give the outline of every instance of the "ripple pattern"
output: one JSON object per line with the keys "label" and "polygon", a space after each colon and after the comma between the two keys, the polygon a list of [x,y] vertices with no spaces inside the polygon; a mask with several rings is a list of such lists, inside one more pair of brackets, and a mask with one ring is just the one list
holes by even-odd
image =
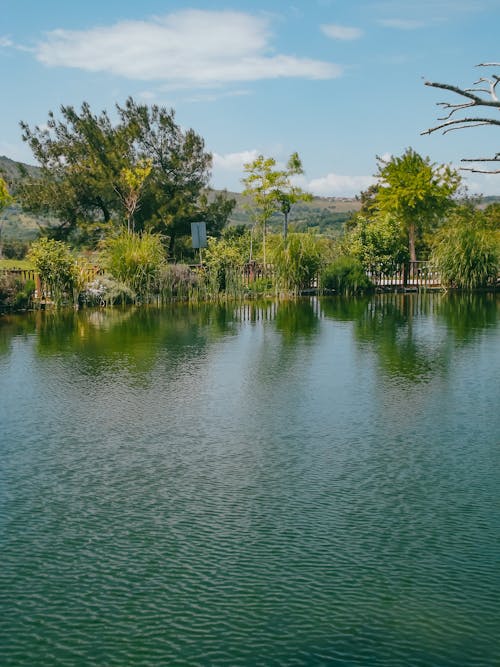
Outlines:
{"label": "ripple pattern", "polygon": [[180,323],[159,321],[131,360],[113,350],[113,364],[91,361],[98,350],[41,355],[37,337],[13,338],[11,353],[0,358],[0,416],[2,425],[0,489],[0,661],[3,666],[283,666],[500,666],[500,423],[498,413],[499,329],[489,327],[464,350],[444,339],[435,310],[418,312],[414,328],[438,357],[430,360],[420,381],[384,365],[374,346],[356,338],[355,323],[321,315],[312,330],[284,335],[279,320],[230,321],[214,336],[212,319],[204,317],[182,344],[168,331]]}

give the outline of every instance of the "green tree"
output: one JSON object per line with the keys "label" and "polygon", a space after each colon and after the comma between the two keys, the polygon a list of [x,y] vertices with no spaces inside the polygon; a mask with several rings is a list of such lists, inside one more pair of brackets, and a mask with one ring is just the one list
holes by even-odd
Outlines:
{"label": "green tree", "polygon": [[375,213],[370,218],[359,213],[351,219],[343,243],[346,254],[359,260],[365,269],[375,268],[385,272],[391,272],[403,262],[408,261],[408,249],[406,240],[402,233],[401,227],[395,215]]}
{"label": "green tree", "polygon": [[79,222],[101,220],[108,225],[114,216],[116,220],[123,208],[119,194],[121,187],[121,176],[124,169],[130,168],[133,161],[129,128],[113,126],[107,113],[103,112],[98,116],[92,113],[89,105],[84,102],[79,113],[71,106],[61,106],[61,120],[57,120],[51,111],[45,128],[36,127],[32,130],[26,123],[21,122],[23,140],[27,142],[41,167],[41,177],[27,177],[20,183],[19,198],[24,208],[39,214],[50,214],[61,222],[55,232],[58,237],[65,237],[77,228]]}
{"label": "green tree", "polygon": [[453,197],[462,181],[458,172],[447,165],[436,165],[430,162],[429,158],[423,158],[410,147],[401,157],[393,157],[388,161],[378,158],[378,177],[380,186],[375,196],[375,201],[378,211],[395,217],[407,239],[410,261],[416,261],[416,243],[423,235],[439,223],[453,204]]}
{"label": "green tree", "polygon": [[203,201],[202,195],[209,179],[212,157],[205,149],[203,139],[192,129],[184,130],[176,123],[174,110],[161,107],[138,104],[130,97],[123,107],[117,106],[118,123],[113,124],[105,110],[99,115],[93,114],[88,104],[83,102],[80,112],[69,106],[62,106],[60,121],[50,112],[47,128],[32,128],[22,122],[23,138],[28,143],[41,167],[41,178],[25,178],[20,187],[20,198],[24,207],[37,213],[52,214],[61,221],[57,234],[66,236],[90,223],[97,223],[106,230],[123,222],[131,229],[156,231],[169,238],[169,250],[173,253],[177,237],[189,235],[192,220],[207,218],[220,226],[221,215],[225,210],[223,201]]}
{"label": "green tree", "polygon": [[248,207],[252,209],[256,223],[262,227],[263,237],[263,254],[264,264],[266,261],[266,246],[267,226],[270,219],[276,212],[281,212],[284,216],[283,236],[286,240],[288,229],[288,220],[291,207],[294,203],[300,200],[310,200],[311,196],[292,183],[292,177],[303,173],[302,164],[297,152],[290,156],[285,169],[276,169],[276,159],[260,155],[252,162],[244,164],[244,170],[247,175],[242,180],[245,188],[242,194],[250,199]]}

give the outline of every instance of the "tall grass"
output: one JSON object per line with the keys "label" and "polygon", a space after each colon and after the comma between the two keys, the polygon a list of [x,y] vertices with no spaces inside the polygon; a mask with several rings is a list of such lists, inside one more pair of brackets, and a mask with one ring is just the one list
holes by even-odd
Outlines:
{"label": "tall grass", "polygon": [[277,288],[297,294],[302,290],[310,288],[318,275],[323,264],[324,250],[321,240],[311,234],[305,233],[294,233],[288,235],[286,240],[274,237],[270,244],[270,254],[274,269]]}
{"label": "tall grass", "polygon": [[439,231],[435,239],[431,257],[432,262],[440,273],[443,285],[456,288],[473,289],[487,286],[496,283],[500,266],[499,239],[498,231],[493,231],[482,226],[479,222],[471,219],[459,221],[459,224],[448,225]]}
{"label": "tall grass", "polygon": [[134,292],[136,301],[148,303],[159,293],[161,272],[166,263],[166,256],[160,235],[146,232],[138,234],[125,231],[116,236],[105,239],[100,246],[100,262],[104,269],[116,280],[124,284]]}

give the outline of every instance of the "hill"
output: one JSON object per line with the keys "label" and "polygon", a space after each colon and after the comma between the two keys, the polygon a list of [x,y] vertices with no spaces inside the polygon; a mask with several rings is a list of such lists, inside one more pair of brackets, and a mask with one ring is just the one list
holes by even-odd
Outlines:
{"label": "hill", "polygon": [[[289,220],[291,230],[302,231],[313,229],[325,234],[336,235],[340,233],[343,224],[353,211],[359,210],[360,202],[354,198],[314,197],[311,202],[300,202],[292,207]],[[39,234],[40,227],[47,225],[47,220],[24,212],[17,204],[5,209],[0,215],[0,228],[4,238],[27,240],[35,238]],[[37,176],[40,171],[38,167],[16,162],[5,156],[0,156],[0,173],[12,189],[16,183],[23,175]],[[228,192],[228,196],[235,199],[237,204],[230,218],[229,223],[234,225],[243,224],[248,226],[252,224],[251,213],[244,205],[248,202],[240,193]],[[274,215],[270,223],[271,228],[280,230],[282,222],[282,216]]]}

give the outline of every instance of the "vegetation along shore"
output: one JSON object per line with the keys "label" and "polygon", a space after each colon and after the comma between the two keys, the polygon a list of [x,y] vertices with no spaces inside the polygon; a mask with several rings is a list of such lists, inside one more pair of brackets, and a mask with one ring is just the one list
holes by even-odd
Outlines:
{"label": "vegetation along shore", "polygon": [[[379,288],[406,289],[438,287],[468,289],[497,287],[500,251],[500,201],[469,197],[462,185],[460,172],[450,166],[435,163],[408,147],[402,155],[378,159],[375,183],[354,199],[316,199],[298,186],[303,167],[299,154],[292,153],[286,165],[279,165],[273,157],[261,155],[244,166],[241,194],[212,190],[209,185],[212,156],[206,151],[203,138],[192,129],[182,130],[172,109],[140,104],[129,98],[123,107],[116,107],[118,121],[113,124],[106,111],[96,115],[85,102],[79,110],[62,106],[59,118],[50,112],[47,126],[32,128],[21,122],[23,136],[39,166],[34,167],[0,158],[0,308],[16,309],[42,305],[110,305],[120,303],[163,303],[173,300],[214,300],[269,295],[296,295],[313,290],[331,293],[358,293]],[[202,223],[203,242],[193,244],[192,223]]]}

